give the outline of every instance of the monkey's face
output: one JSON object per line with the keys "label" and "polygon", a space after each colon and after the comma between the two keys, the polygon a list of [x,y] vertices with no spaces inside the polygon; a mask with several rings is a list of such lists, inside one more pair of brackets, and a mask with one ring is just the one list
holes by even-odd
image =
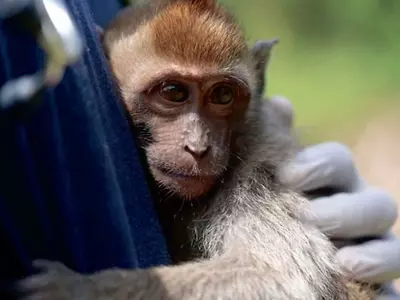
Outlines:
{"label": "monkey's face", "polygon": [[167,190],[187,199],[198,197],[209,191],[226,169],[231,153],[232,133],[236,124],[246,112],[251,93],[254,89],[256,80],[250,54],[243,31],[228,11],[211,1],[207,3],[199,3],[195,1],[173,1],[167,4],[125,10],[105,32],[103,43],[110,65],[121,92],[122,97],[135,123],[145,127],[146,131],[139,131],[141,145],[145,150],[150,170],[155,180]]}
{"label": "monkey's face", "polygon": [[150,170],[154,178],[161,186],[185,199],[189,199],[200,196],[209,191],[226,169],[231,151],[231,135],[233,127],[246,110],[250,98],[248,86],[237,78],[226,76],[193,77],[189,76],[167,76],[153,82],[141,94],[135,115],[140,110],[141,118],[148,128],[152,139],[144,145]]}

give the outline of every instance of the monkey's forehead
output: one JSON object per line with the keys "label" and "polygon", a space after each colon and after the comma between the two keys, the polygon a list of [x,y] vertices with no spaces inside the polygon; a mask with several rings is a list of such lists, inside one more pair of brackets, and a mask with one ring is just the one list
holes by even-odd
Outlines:
{"label": "monkey's forehead", "polygon": [[[217,6],[212,9],[202,9],[188,1],[178,1],[153,14],[138,24],[133,17],[129,18],[127,13],[116,22],[118,30],[114,29],[110,36],[119,35],[117,39],[111,38],[112,42],[107,47],[109,53],[114,48],[128,45],[137,49],[141,48],[146,54],[151,52],[160,58],[182,64],[200,64],[225,68],[244,60],[248,57],[249,53],[244,34],[231,15],[221,7]],[[115,33],[120,30],[120,34]]]}
{"label": "monkey's forehead", "polygon": [[225,67],[234,61],[242,59],[247,55],[248,50],[243,32],[239,26],[228,15],[221,12],[202,10],[197,9],[196,6],[178,4],[166,8],[163,13],[155,17],[149,24],[151,34],[151,40],[157,55],[171,58],[182,63],[194,62],[195,63],[207,63]]}
{"label": "monkey's forehead", "polygon": [[[208,74],[232,74],[248,83],[252,89],[251,85],[254,81],[251,62],[248,49],[244,39],[240,34],[240,29],[235,27],[236,32],[228,32],[227,21],[210,16],[208,12],[197,13],[196,18],[189,19],[189,12],[180,11],[186,8],[177,7],[171,7],[171,12],[167,14],[161,14],[150,21],[138,26],[134,32],[122,35],[111,44],[108,49],[108,54],[111,65],[118,80],[123,86],[134,86],[139,90],[146,86],[153,78],[162,76],[162,73],[178,73],[183,75],[204,76]],[[178,17],[174,19],[174,14],[178,14]]]}

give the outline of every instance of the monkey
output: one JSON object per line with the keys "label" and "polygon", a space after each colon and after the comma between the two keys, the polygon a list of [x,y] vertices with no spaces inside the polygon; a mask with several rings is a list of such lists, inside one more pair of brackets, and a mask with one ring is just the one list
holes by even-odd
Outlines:
{"label": "monkey", "polygon": [[150,299],[187,300],[224,299],[252,300],[263,299],[337,300],[352,299],[373,299],[369,291],[342,274],[334,258],[334,247],[324,234],[304,220],[308,200],[280,182],[278,173],[295,152],[295,139],[289,130],[285,130],[276,110],[269,101],[264,101],[262,96],[265,86],[265,76],[272,49],[278,40],[259,41],[251,48],[247,46],[244,31],[230,12],[215,0],[155,0],[135,4],[126,8],[111,22],[102,35],[104,50],[122,100],[135,128],[154,190],[155,202],[166,237],[173,264],[133,270],[109,269],[90,274],[77,273],[59,262],[36,260],[33,265],[43,271],[39,274],[22,280],[18,284],[22,299],[77,300],[107,299],[116,300]]}

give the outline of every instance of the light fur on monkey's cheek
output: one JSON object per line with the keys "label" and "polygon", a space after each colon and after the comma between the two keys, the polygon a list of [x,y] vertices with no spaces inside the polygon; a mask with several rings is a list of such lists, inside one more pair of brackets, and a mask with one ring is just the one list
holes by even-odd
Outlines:
{"label": "light fur on monkey's cheek", "polygon": [[162,186],[166,189],[188,200],[199,197],[208,192],[213,186],[217,180],[217,176],[190,176],[182,175],[168,174],[159,169],[160,168],[150,166],[150,170],[155,180]]}

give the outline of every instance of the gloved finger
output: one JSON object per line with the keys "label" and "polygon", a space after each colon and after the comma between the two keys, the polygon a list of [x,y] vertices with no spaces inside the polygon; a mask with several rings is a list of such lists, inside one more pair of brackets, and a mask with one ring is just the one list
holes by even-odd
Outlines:
{"label": "gloved finger", "polygon": [[400,277],[400,240],[396,238],[389,239],[375,240],[352,246],[345,247],[337,251],[337,258],[344,271],[356,280],[371,283],[383,283]]}
{"label": "gloved finger", "polygon": [[379,236],[386,233],[394,224],[397,218],[397,202],[385,192],[377,188],[372,187],[368,187],[360,192],[352,193],[338,193],[329,197],[322,197],[310,202],[311,217],[310,221],[326,234],[333,238],[355,238],[369,236]]}
{"label": "gloved finger", "polygon": [[392,294],[394,295],[379,295],[374,299],[377,300],[400,300],[400,295],[396,294]]}
{"label": "gloved finger", "polygon": [[396,289],[392,281],[388,282],[382,283],[379,289],[378,294],[375,298],[375,300],[400,300],[400,295],[398,291]]}
{"label": "gloved finger", "polygon": [[285,167],[280,175],[280,179],[294,189],[305,192],[328,187],[336,188],[344,192],[349,192],[357,190],[364,186],[353,161],[352,154],[350,150],[345,146],[339,143],[333,142],[328,142],[308,147],[299,152],[294,161],[290,163]]}

